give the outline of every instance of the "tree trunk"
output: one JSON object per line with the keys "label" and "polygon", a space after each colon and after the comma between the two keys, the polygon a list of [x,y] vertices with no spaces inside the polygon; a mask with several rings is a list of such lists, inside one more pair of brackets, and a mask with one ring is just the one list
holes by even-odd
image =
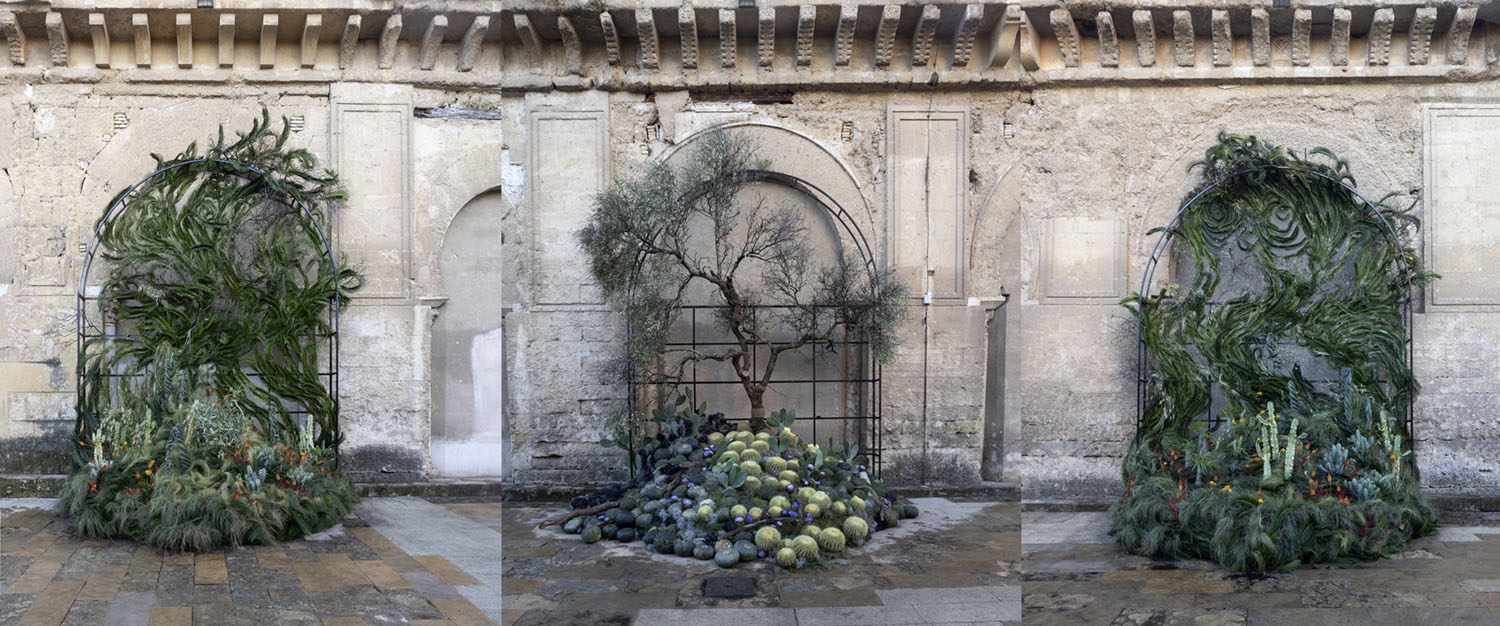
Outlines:
{"label": "tree trunk", "polygon": [[750,424],[752,432],[766,432],[769,430],[765,420],[766,412],[763,402],[763,397],[755,396],[751,396],[751,417]]}

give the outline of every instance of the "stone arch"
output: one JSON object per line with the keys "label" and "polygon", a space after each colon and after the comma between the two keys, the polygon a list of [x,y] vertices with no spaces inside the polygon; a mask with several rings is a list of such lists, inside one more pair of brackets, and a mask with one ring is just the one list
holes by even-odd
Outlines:
{"label": "stone arch", "polygon": [[509,467],[509,429],[506,420],[503,313],[507,292],[502,286],[506,275],[504,225],[511,208],[497,186],[472,196],[455,215],[444,233],[437,257],[443,291],[448,298],[433,322],[431,340],[432,404],[431,449],[434,470],[441,476],[505,476]]}
{"label": "stone arch", "polygon": [[[1197,173],[1187,170],[1191,164],[1202,159],[1204,150],[1213,143],[1221,130],[1260,137],[1271,143],[1295,150],[1300,154],[1315,147],[1324,147],[1348,161],[1360,189],[1372,191],[1365,196],[1375,200],[1388,192],[1400,190],[1397,180],[1380,160],[1373,157],[1358,138],[1332,132],[1326,127],[1314,127],[1306,124],[1267,122],[1240,124],[1237,117],[1226,115],[1204,125],[1201,131],[1178,147],[1174,159],[1159,161],[1148,176],[1139,178],[1152,188],[1135,190],[1143,200],[1130,227],[1129,255],[1127,283],[1129,293],[1141,290],[1142,273],[1161,233],[1147,235],[1151,229],[1167,225],[1180,209],[1183,198],[1200,183]],[[1153,290],[1175,279],[1172,263],[1163,263],[1156,273]],[[1170,245],[1160,253],[1163,259],[1170,258]]]}
{"label": "stone arch", "polygon": [[[660,162],[674,163],[696,140],[715,130],[750,136],[759,157],[769,160],[766,171],[798,178],[817,189],[811,193],[789,183],[765,182],[753,184],[749,189],[766,192],[769,202],[795,201],[805,208],[816,257],[825,262],[846,251],[855,252],[878,267],[882,262],[874,213],[852,169],[830,149],[802,131],[763,121],[735,121],[702,128],[684,138],[657,157]],[[814,401],[819,414],[826,414],[841,401],[847,409],[858,398],[857,385],[840,386],[836,382],[806,385],[772,386],[766,397],[767,409],[792,408],[799,417],[806,416]],[[857,358],[845,362],[840,355],[797,355],[797,351],[782,354],[774,378],[790,377],[805,380],[815,367],[821,378],[841,378],[832,371],[848,372],[860,362]],[[729,415],[748,415],[749,404],[738,386],[712,385],[699,388],[700,399],[707,401],[711,411],[722,411]],[[839,437],[860,437],[855,421],[837,419],[821,424],[814,433],[808,420],[799,420],[794,428],[801,436],[823,440],[837,431]],[[705,363],[697,370],[699,379],[734,380],[732,371],[723,363]],[[701,313],[696,326],[687,320],[681,328],[696,328],[700,338],[712,326]],[[834,215],[841,211],[843,223]]]}
{"label": "stone arch", "polygon": [[[875,246],[878,235],[874,213],[852,168],[834,152],[806,133],[789,127],[765,121],[735,121],[712,126],[696,131],[663,152],[658,159],[669,163],[686,147],[707,133],[716,130],[746,133],[752,137],[760,156],[770,160],[769,170],[794,175],[821,189],[851,217],[854,228]],[[840,241],[846,249],[852,242]]]}

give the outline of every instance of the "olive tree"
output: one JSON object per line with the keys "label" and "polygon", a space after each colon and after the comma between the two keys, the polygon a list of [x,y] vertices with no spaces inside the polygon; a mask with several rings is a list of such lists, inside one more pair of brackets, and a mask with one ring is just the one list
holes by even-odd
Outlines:
{"label": "olive tree", "polygon": [[[687,364],[704,361],[723,361],[731,367],[750,403],[752,428],[766,429],[764,397],[783,353],[810,345],[833,350],[846,336],[862,338],[877,361],[889,360],[895,345],[895,327],[906,315],[902,303],[908,292],[888,271],[877,271],[849,253],[827,263],[815,260],[804,215],[794,207],[776,207],[741,192],[760,179],[765,166],[746,139],[715,130],[696,142],[681,166],[653,162],[634,176],[619,178],[594,198],[592,219],[578,234],[593,275],[606,298],[625,313],[630,330],[624,359],[638,368],[661,366],[665,377],[679,379]],[[714,323],[733,337],[734,345],[720,350],[667,349],[667,337],[687,294],[697,285],[705,286],[717,305]]]}

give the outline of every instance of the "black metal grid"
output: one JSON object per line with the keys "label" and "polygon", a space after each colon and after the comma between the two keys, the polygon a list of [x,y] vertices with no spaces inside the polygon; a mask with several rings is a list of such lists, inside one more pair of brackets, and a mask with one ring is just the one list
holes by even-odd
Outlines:
{"label": "black metal grid", "polygon": [[[1145,266],[1139,293],[1142,298],[1149,298],[1155,271],[1163,255],[1167,253],[1174,228],[1180,219],[1204,194],[1229,181],[1249,173],[1268,170],[1294,170],[1316,176],[1341,187],[1360,200],[1368,211],[1377,217],[1385,227],[1384,234],[1391,245],[1401,246],[1400,235],[1374,204],[1356,189],[1336,178],[1313,170],[1283,165],[1263,165],[1242,170],[1226,176],[1205,186],[1179,208],[1158,239]],[[1399,314],[1406,333],[1405,353],[1409,376],[1406,396],[1407,400],[1403,420],[1406,436],[1415,449],[1414,416],[1415,388],[1414,341],[1411,331],[1413,323],[1413,298],[1410,292],[1412,270],[1403,255],[1399,259],[1403,278],[1408,287],[1408,296],[1401,301]],[[1148,402],[1149,386],[1148,374],[1152,363],[1144,341],[1144,331],[1141,318],[1137,315],[1137,360],[1136,434],[1137,438]],[[1211,408],[1205,415],[1196,416],[1196,420],[1208,422],[1211,428],[1217,428],[1223,420],[1217,417]],[[1212,381],[1205,380],[1203,385],[1212,388]],[[1221,302],[1210,302],[1209,306],[1221,305]]]}
{"label": "black metal grid", "polygon": [[[850,329],[845,339],[832,342],[834,349],[854,349],[860,352],[861,364],[855,376],[841,371],[838,377],[822,378],[817,373],[817,353],[812,354],[813,371],[811,379],[778,379],[773,377],[770,382],[780,385],[812,385],[814,408],[813,416],[797,416],[798,421],[811,421],[813,425],[813,441],[817,442],[817,426],[820,421],[854,420],[856,444],[867,459],[870,475],[879,477],[882,465],[883,439],[882,417],[884,404],[880,365],[865,347],[869,344],[860,335],[861,329]],[[809,181],[793,175],[764,169],[750,169],[739,173],[753,181],[779,185],[804,193],[826,210],[858,252],[870,277],[874,279],[878,271],[875,254],[857,220],[829,194]],[[639,375],[634,365],[627,370],[627,407],[632,450],[636,445],[635,432],[643,410],[638,392],[642,387],[660,385],[690,386],[696,390],[699,385],[741,385],[739,380],[697,380],[696,362],[689,377],[681,380]],[[857,385],[859,415],[821,415],[817,409],[816,394],[817,385],[835,383]],[[698,341],[697,322],[698,311],[718,309],[725,305],[685,305],[680,308],[688,312],[692,330],[687,342],[667,342],[666,349],[737,345]],[[752,364],[756,362],[759,344],[752,346]],[[727,417],[732,422],[749,421],[748,417]],[[760,305],[754,308],[789,308],[775,305]],[[809,345],[797,350],[818,350],[817,346]],[[633,331],[627,323],[627,338]]]}
{"label": "black metal grid", "polygon": [[[87,418],[86,392],[91,381],[84,368],[92,339],[132,336],[129,330],[116,327],[111,315],[105,310],[91,304],[105,302],[105,297],[88,295],[88,278],[100,246],[99,237],[103,225],[130,207],[141,187],[155,178],[179,168],[214,163],[240,168],[262,178],[267,177],[265,172],[251,165],[213,158],[199,158],[173,164],[155,171],[135,183],[117,197],[96,225],[85,253],[77,285],[76,312],[77,361],[75,367],[76,400],[75,435],[81,431]],[[307,334],[307,339],[323,342],[325,369],[317,373],[332,401],[334,424],[339,420],[339,313],[343,302],[336,290],[325,313],[326,320],[333,332]],[[331,267],[337,268],[335,249],[322,224],[304,203],[293,200],[297,207],[312,221]],[[101,374],[113,386],[139,376],[110,372]],[[277,407],[288,415],[306,416],[308,412],[300,407]],[[259,378],[261,374],[252,370],[244,372],[247,377]],[[99,311],[99,317],[92,320],[89,314],[91,308]]]}

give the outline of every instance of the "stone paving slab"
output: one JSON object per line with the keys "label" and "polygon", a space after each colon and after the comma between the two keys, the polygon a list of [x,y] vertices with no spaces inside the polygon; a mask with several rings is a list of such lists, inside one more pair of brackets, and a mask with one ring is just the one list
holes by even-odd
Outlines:
{"label": "stone paving slab", "polygon": [[[1097,530],[1108,526],[1106,512],[1023,514],[1023,610],[1025,624],[1198,625],[1226,624],[1325,625],[1373,626],[1378,625],[1500,624],[1500,526],[1500,516],[1476,517],[1477,525],[1446,527],[1433,536],[1415,539],[1393,557],[1370,562],[1309,565],[1292,572],[1256,577],[1234,574],[1211,562],[1154,560],[1127,553]],[[1039,528],[1032,534],[1033,519]]]}
{"label": "stone paving slab", "polygon": [[[231,548],[197,554],[164,552],[128,541],[82,540],[72,534],[71,523],[51,516],[52,500],[0,500],[0,626],[31,625],[245,625],[260,626],[414,624],[430,626],[497,625],[503,617],[499,608],[499,534],[491,526],[500,519],[498,502],[390,502],[367,498],[342,524],[322,533],[280,545]],[[444,534],[438,543],[413,541],[424,532]],[[472,541],[467,554],[455,554],[453,544]],[[409,553],[399,543],[433,551]],[[381,525],[368,524],[366,515]]]}

